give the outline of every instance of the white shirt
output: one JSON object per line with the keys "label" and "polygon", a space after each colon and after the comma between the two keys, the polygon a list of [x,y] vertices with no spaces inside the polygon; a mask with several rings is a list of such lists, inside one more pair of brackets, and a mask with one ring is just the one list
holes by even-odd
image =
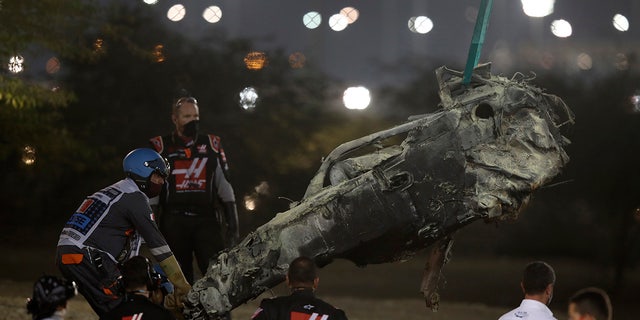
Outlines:
{"label": "white shirt", "polygon": [[524,299],[521,303],[519,307],[512,310],[506,313],[499,318],[499,320],[557,320],[553,315],[550,309],[544,304],[536,300]]}

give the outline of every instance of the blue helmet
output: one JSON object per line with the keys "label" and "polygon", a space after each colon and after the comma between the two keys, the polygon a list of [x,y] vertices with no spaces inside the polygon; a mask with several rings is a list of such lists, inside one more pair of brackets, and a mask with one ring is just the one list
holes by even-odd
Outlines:
{"label": "blue helmet", "polygon": [[154,172],[160,175],[164,178],[168,176],[170,169],[168,162],[159,154],[154,150],[147,148],[138,148],[128,153],[123,160],[123,167],[125,174],[135,180],[140,179],[147,180]]}
{"label": "blue helmet", "polygon": [[133,150],[127,154],[123,160],[123,168],[126,176],[132,179],[141,191],[147,195],[150,198],[157,196],[161,190],[162,184],[156,184],[151,181],[151,177],[154,172],[165,178],[169,175],[170,167],[167,161],[162,156],[152,149],[146,148],[139,148]]}

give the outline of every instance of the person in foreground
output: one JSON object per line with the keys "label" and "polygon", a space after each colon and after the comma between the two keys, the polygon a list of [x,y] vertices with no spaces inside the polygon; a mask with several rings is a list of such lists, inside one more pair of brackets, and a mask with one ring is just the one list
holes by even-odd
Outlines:
{"label": "person in foreground", "polygon": [[158,153],[148,148],[140,148],[132,151],[125,156],[123,162],[125,178],[90,195],[83,201],[65,225],[60,235],[57,247],[56,264],[65,277],[78,283],[78,290],[86,299],[95,312],[100,316],[113,309],[122,302],[123,296],[118,285],[120,274],[118,264],[138,254],[143,239],[151,253],[176,289],[173,294],[166,297],[165,306],[181,314],[182,299],[192,288],[187,282],[170,248],[156,225],[149,203],[149,198],[158,195],[169,171],[167,163]]}
{"label": "person in foreground", "polygon": [[122,280],[125,291],[124,300],[119,306],[100,317],[100,320],[144,319],[171,320],[175,320],[175,317],[166,309],[161,305],[164,297],[161,287],[162,278],[153,268],[147,258],[143,256],[135,256],[124,262],[120,268],[122,275]]}
{"label": "person in foreground", "polygon": [[604,290],[594,287],[588,287],[590,288],[585,288],[578,291],[569,299],[568,310],[569,320],[612,320],[612,307],[609,296]]}
{"label": "person in foreground", "polygon": [[524,298],[521,303],[520,306],[502,315],[498,320],[556,320],[548,306],[552,299],[556,277],[553,268],[548,264],[542,261],[535,261],[530,263],[525,267],[521,283],[521,287],[524,294]]}
{"label": "person in foreground", "polygon": [[26,305],[27,313],[32,314],[32,320],[63,320],[66,313],[68,300],[77,295],[77,288],[75,282],[53,276],[43,275],[34,283],[33,290],[33,294],[32,298],[28,299]]}
{"label": "person in foreground", "polygon": [[298,257],[291,262],[286,277],[286,283],[292,292],[291,295],[263,300],[258,308],[253,315],[251,319],[258,320],[347,320],[346,314],[341,310],[334,307],[318,298],[315,297],[314,292],[318,288],[319,279],[315,262],[309,258],[305,257]]}

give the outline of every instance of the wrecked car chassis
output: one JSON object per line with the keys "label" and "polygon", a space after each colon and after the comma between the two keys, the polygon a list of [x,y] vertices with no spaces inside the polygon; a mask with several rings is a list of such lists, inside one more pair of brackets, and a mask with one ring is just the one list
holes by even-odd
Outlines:
{"label": "wrecked car chassis", "polygon": [[[222,252],[212,260],[206,274],[196,282],[187,297],[184,314],[187,319],[214,319],[284,281],[289,262],[300,255],[312,257],[321,267],[337,258],[348,259],[361,266],[369,264],[391,262],[409,258],[421,249],[431,246],[432,251],[421,286],[429,307],[437,305],[436,287],[440,269],[444,263],[455,231],[479,219],[487,221],[516,218],[534,191],[558,175],[569,159],[563,148],[570,142],[561,133],[562,128],[573,122],[573,114],[560,98],[545,93],[521,77],[507,78],[492,75],[489,64],[475,68],[470,85],[462,85],[462,73],[442,67],[436,70],[440,91],[441,106],[437,112],[413,117],[404,124],[345,143],[334,150],[325,158],[301,200],[249,234],[235,247]],[[367,153],[366,149],[395,138],[400,142]]]}

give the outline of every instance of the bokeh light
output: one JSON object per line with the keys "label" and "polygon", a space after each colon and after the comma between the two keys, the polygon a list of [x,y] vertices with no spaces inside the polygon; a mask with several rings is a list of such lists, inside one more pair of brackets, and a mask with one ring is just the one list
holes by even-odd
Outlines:
{"label": "bokeh light", "polygon": [[633,111],[633,112],[638,113],[640,112],[640,91],[636,91],[635,94],[630,97],[630,101],[632,105]]}
{"label": "bokeh light", "polygon": [[493,61],[492,65],[499,69],[506,70],[511,69],[514,63],[514,59],[509,45],[506,41],[502,40],[498,40],[495,44],[493,49],[491,51],[489,57],[490,61]]}
{"label": "bokeh light", "polygon": [[176,22],[181,20],[185,17],[186,11],[184,5],[180,4],[176,4],[169,8],[167,12],[167,18],[172,21]]}
{"label": "bokeh light", "polygon": [[347,109],[353,109],[360,110],[364,109],[368,107],[371,100],[370,93],[368,89],[362,86],[356,87],[350,87],[346,89],[343,95],[343,100],[344,104]]}
{"label": "bokeh light", "polygon": [[309,29],[314,29],[318,27],[321,24],[322,18],[320,13],[313,11],[306,13],[303,17],[303,24]]}
{"label": "bokeh light", "polygon": [[522,7],[524,12],[527,16],[534,17],[544,17],[552,13],[553,13],[555,0],[522,0]]}
{"label": "bokeh light", "polygon": [[204,19],[205,20],[210,23],[216,23],[220,21],[222,17],[222,11],[220,7],[216,6],[209,6],[203,11],[203,15],[202,15]]}
{"label": "bokeh light", "polygon": [[106,47],[104,43],[104,40],[100,38],[98,38],[94,41],[93,46],[93,53],[97,55],[101,55],[105,53],[106,51]]}
{"label": "bokeh light", "polygon": [[149,5],[153,5],[157,4],[158,0],[143,0],[144,3]]}
{"label": "bokeh light", "polygon": [[244,59],[245,64],[248,70],[259,70],[265,67],[268,63],[266,54],[264,52],[254,51],[247,54]]}
{"label": "bokeh light", "polygon": [[356,9],[352,7],[346,7],[342,9],[341,8],[340,14],[346,17],[347,19],[348,24],[351,24],[355,22],[359,17],[359,11]]}
{"label": "bokeh light", "polygon": [[555,56],[551,53],[549,52],[545,52],[541,55],[540,60],[540,66],[547,70],[548,70],[552,69],[555,63]]}
{"label": "bokeh light", "polygon": [[338,32],[343,30],[349,25],[348,20],[344,15],[340,14],[333,14],[329,19],[329,25],[331,29]]}
{"label": "bokeh light", "polygon": [[60,63],[59,59],[55,57],[51,57],[51,58],[47,60],[45,68],[47,73],[52,74],[57,73],[60,69]]}
{"label": "bokeh light", "polygon": [[572,28],[570,23],[568,21],[561,19],[552,22],[550,27],[553,34],[557,37],[561,38],[565,38],[571,36],[572,32]]}
{"label": "bokeh light", "polygon": [[300,52],[295,52],[291,54],[290,53],[288,60],[291,67],[291,68],[296,69],[303,68],[306,62],[306,58],[304,54]]}
{"label": "bokeh light", "polygon": [[163,52],[164,46],[161,44],[159,44],[155,46],[152,52],[155,62],[160,63],[166,60]]}
{"label": "bokeh light", "polygon": [[260,195],[267,195],[270,193],[269,189],[270,187],[267,181],[261,181],[258,185],[254,187],[255,192]]}
{"label": "bokeh light", "polygon": [[411,17],[408,22],[408,26],[409,30],[415,33],[424,34],[428,33],[432,30],[434,25],[431,19],[425,16],[419,16],[415,17]]}
{"label": "bokeh light", "polygon": [[629,67],[629,62],[627,57],[626,54],[620,52],[616,54],[614,64],[616,68],[617,69],[622,71],[623,70],[627,70]]}
{"label": "bokeh light", "polygon": [[242,109],[247,110],[255,109],[259,96],[255,88],[251,87],[245,87],[239,94],[239,103]]}
{"label": "bokeh light", "polygon": [[259,184],[254,187],[254,191],[248,194],[243,197],[244,207],[249,211],[254,211],[257,207],[260,201],[260,196],[265,196],[270,194],[269,187],[270,189],[268,182],[262,180]]}
{"label": "bokeh light", "polygon": [[465,15],[464,13],[465,18],[468,22],[475,23],[476,19],[477,19],[478,9],[478,8],[472,6],[468,6],[465,10]]}
{"label": "bokeh light", "polygon": [[620,31],[624,32],[629,30],[629,23],[628,19],[624,16],[620,14],[615,14],[617,15],[614,15],[612,23],[613,23],[614,28]]}
{"label": "bokeh light", "polygon": [[24,64],[24,59],[21,55],[12,56],[9,60],[8,66],[8,70],[13,73],[19,73],[23,71],[24,69],[23,62]]}
{"label": "bokeh light", "polygon": [[249,211],[254,211],[256,208],[256,199],[252,196],[247,195],[245,196],[244,197],[244,204],[245,208]]}
{"label": "bokeh light", "polygon": [[591,69],[593,65],[593,61],[590,55],[585,53],[580,53],[577,58],[576,63],[578,67],[582,70],[589,70]]}
{"label": "bokeh light", "polygon": [[35,147],[27,145],[23,147],[22,158],[22,162],[27,165],[33,165],[36,161],[36,151]]}

